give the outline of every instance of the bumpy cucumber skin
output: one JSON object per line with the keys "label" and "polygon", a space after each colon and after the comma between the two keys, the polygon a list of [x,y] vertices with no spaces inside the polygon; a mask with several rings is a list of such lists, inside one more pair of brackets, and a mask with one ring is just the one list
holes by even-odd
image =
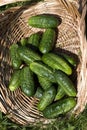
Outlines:
{"label": "bumpy cucumber skin", "polygon": [[21,38],[20,42],[22,46],[25,46],[27,44],[28,40],[27,38]]}
{"label": "bumpy cucumber skin", "polygon": [[21,59],[22,60],[27,64],[29,65],[30,63],[37,60],[41,60],[41,58],[39,54],[28,48],[23,46],[22,48],[21,45],[18,49],[18,52],[19,56]]}
{"label": "bumpy cucumber skin", "polygon": [[10,52],[11,62],[14,69],[19,69],[21,65],[22,62],[20,58],[19,57],[17,51],[18,53],[18,45],[16,44],[12,44],[10,47]]}
{"label": "bumpy cucumber skin", "polygon": [[44,90],[40,87],[38,87],[35,93],[34,97],[35,97],[39,99],[41,99],[41,98],[43,95]]}
{"label": "bumpy cucumber skin", "polygon": [[54,82],[56,82],[53,72],[53,70],[52,69],[41,62],[32,62],[30,65],[30,69],[36,74],[39,76],[44,77],[46,77],[49,81]]}
{"label": "bumpy cucumber skin", "polygon": [[51,15],[47,15],[41,14],[42,15],[38,15],[30,17],[28,21],[28,24],[33,27],[40,28],[55,28],[60,24],[59,20],[55,17]]}
{"label": "bumpy cucumber skin", "polygon": [[58,86],[57,93],[55,97],[55,101],[59,100],[65,96],[66,94],[62,87],[60,86]]}
{"label": "bumpy cucumber skin", "polygon": [[55,90],[54,86],[52,86],[46,90],[43,94],[43,95],[38,104],[38,106],[37,106],[40,111],[43,111],[48,105],[52,103],[55,97],[56,93],[56,88]]}
{"label": "bumpy cucumber skin", "polygon": [[46,64],[54,69],[61,70],[67,74],[67,75],[71,75],[72,73],[72,69],[66,61],[60,56],[53,53],[46,53],[48,54],[44,54],[42,57],[42,61]]}
{"label": "bumpy cucumber skin", "polygon": [[55,40],[55,36],[56,34],[54,29],[45,29],[47,30],[43,33],[42,38],[40,44],[39,49],[43,54],[47,53],[52,50]]}
{"label": "bumpy cucumber skin", "polygon": [[60,53],[60,55],[64,57],[72,66],[76,66],[77,64],[77,62],[75,58],[68,54],[64,53]]}
{"label": "bumpy cucumber skin", "polygon": [[45,90],[52,86],[52,82],[51,82],[45,77],[38,76],[38,80],[42,88]]}
{"label": "bumpy cucumber skin", "polygon": [[76,95],[76,90],[74,85],[70,78],[63,72],[59,70],[58,70],[54,72],[54,74],[56,81],[62,88],[68,96],[72,96],[75,97]]}
{"label": "bumpy cucumber skin", "polygon": [[9,88],[11,91],[15,91],[20,85],[20,70],[16,70],[12,75],[12,76],[9,83]]}
{"label": "bumpy cucumber skin", "polygon": [[34,82],[33,74],[30,69],[30,68],[26,66],[27,67],[25,67],[21,69],[20,78],[20,85],[22,90],[25,94],[25,95],[29,96],[29,97],[34,95],[35,91],[35,87]]}
{"label": "bumpy cucumber skin", "polygon": [[30,36],[28,39],[28,44],[30,44],[38,48],[39,47],[41,35],[39,33],[35,33],[31,35]]}
{"label": "bumpy cucumber skin", "polygon": [[58,117],[60,114],[65,114],[66,113],[75,107],[76,103],[76,100],[74,98],[68,97],[70,98],[63,99],[54,103],[54,104],[47,106],[43,111],[44,118],[45,117],[50,119]]}

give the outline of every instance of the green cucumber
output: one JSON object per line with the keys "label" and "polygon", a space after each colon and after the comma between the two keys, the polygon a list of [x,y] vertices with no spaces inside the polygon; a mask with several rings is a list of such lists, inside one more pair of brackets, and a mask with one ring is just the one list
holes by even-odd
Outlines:
{"label": "green cucumber", "polygon": [[53,15],[41,14],[40,15],[36,15],[29,18],[28,20],[28,24],[33,27],[40,28],[56,28],[60,23],[61,22],[57,19],[59,18],[54,17]]}
{"label": "green cucumber", "polygon": [[40,87],[37,87],[37,89],[34,96],[35,97],[39,99],[41,99],[41,98],[43,95],[44,90]]}
{"label": "green cucumber", "polygon": [[56,90],[54,86],[52,86],[46,90],[43,94],[43,95],[38,104],[38,106],[37,106],[40,111],[43,111],[48,105],[52,103],[54,99],[56,94]]}
{"label": "green cucumber", "polygon": [[56,82],[53,72],[53,70],[49,67],[41,62],[32,62],[30,65],[30,69],[36,74],[39,76],[44,77],[46,77],[49,81],[54,82]]}
{"label": "green cucumber", "polygon": [[45,90],[52,86],[52,82],[51,82],[45,77],[38,76],[38,80],[42,88]]}
{"label": "green cucumber", "polygon": [[62,114],[64,114],[68,112],[73,109],[76,105],[76,100],[74,98],[68,97],[70,98],[63,99],[52,104],[47,107],[43,110],[43,116],[50,119],[55,118]]}
{"label": "green cucumber", "polygon": [[69,65],[67,61],[66,63],[66,60],[65,60],[60,56],[53,53],[46,53],[48,54],[44,54],[42,57],[42,61],[46,64],[54,69],[61,70],[67,74],[67,75],[71,75],[72,73],[72,69]]}
{"label": "green cucumber", "polygon": [[21,69],[20,78],[20,85],[22,90],[25,95],[29,96],[29,97],[34,95],[35,91],[35,87],[34,82],[33,74],[30,69],[30,68],[26,66],[27,67],[25,67]]}
{"label": "green cucumber", "polygon": [[20,85],[20,70],[16,70],[15,73],[14,71],[9,82],[9,88],[11,91],[15,91]]}
{"label": "green cucumber", "polygon": [[57,93],[55,97],[55,101],[58,100],[59,100],[64,97],[66,93],[65,92],[60,85],[59,87],[58,85]]}
{"label": "green cucumber", "polygon": [[18,49],[18,52],[19,56],[21,59],[22,60],[27,64],[29,65],[30,63],[37,60],[41,60],[41,58],[39,54],[28,48],[23,46],[21,48],[21,45]]}
{"label": "green cucumber", "polygon": [[27,38],[21,38],[20,42],[22,46],[25,46],[27,44],[28,40]]}
{"label": "green cucumber", "polygon": [[54,74],[56,81],[62,88],[68,96],[74,96],[75,98],[76,94],[76,90],[74,85],[70,78],[63,72],[59,70],[58,70],[54,72]]}
{"label": "green cucumber", "polygon": [[31,35],[30,36],[28,39],[28,44],[30,44],[38,48],[39,47],[41,35],[39,33],[35,33]]}
{"label": "green cucumber", "polygon": [[60,53],[60,55],[64,57],[72,66],[76,66],[77,64],[77,63],[76,59],[72,56],[68,54],[64,53]]}
{"label": "green cucumber", "polygon": [[10,47],[10,51],[11,63],[14,69],[19,69],[22,63],[21,59],[19,57],[18,52],[17,54],[18,50],[18,45],[16,44],[12,44]]}
{"label": "green cucumber", "polygon": [[54,29],[45,29],[47,30],[43,33],[42,38],[40,44],[39,49],[43,54],[46,53],[47,53],[52,50],[53,46],[55,42],[55,36],[56,34]]}

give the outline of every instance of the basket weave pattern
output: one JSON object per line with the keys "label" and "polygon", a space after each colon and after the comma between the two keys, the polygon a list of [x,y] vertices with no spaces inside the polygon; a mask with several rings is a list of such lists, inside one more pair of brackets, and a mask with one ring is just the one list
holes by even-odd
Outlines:
{"label": "basket weave pattern", "polygon": [[81,64],[80,72],[78,76],[78,85],[77,89],[78,87],[78,91],[77,98],[78,96],[77,101],[77,105],[75,109],[75,113],[79,113],[83,111],[87,103],[87,84],[86,86],[87,78],[87,36],[86,38],[87,34],[87,29],[86,25],[87,23],[85,22],[87,13],[87,1],[85,0],[81,1],[79,2],[81,2],[80,6],[80,10],[82,13],[82,15],[80,21],[78,18],[78,33],[80,41],[81,57],[82,57]]}
{"label": "basket weave pattern", "polygon": [[[78,82],[80,78],[79,75],[82,64],[82,56],[81,54],[83,53],[81,49],[80,35],[78,33],[78,28],[79,24],[78,23],[78,19],[80,19],[80,15],[75,6],[71,3],[64,0],[45,0],[44,2],[40,2],[37,4],[20,8],[16,8],[12,10],[8,11],[3,15],[0,16],[0,31],[1,29],[0,36],[0,61],[1,65],[0,70],[0,107],[1,111],[5,113],[12,120],[20,124],[24,125],[30,123],[35,123],[39,121],[43,121],[44,122],[49,121],[44,118],[43,117],[42,113],[37,110],[37,107],[38,99],[37,99],[30,97],[30,98],[26,96],[22,93],[20,89],[19,89],[14,92],[10,92],[8,89],[8,84],[11,76],[12,70],[9,53],[9,48],[11,44],[15,43],[21,39],[21,37],[25,37],[29,36],[33,33],[40,31],[42,29],[38,29],[34,28],[28,26],[28,21],[29,17],[30,17],[37,14],[47,13],[57,15],[62,19],[62,23],[59,25],[58,30],[57,44],[56,45],[55,50],[59,49],[63,49],[67,51],[71,52],[78,56],[81,63],[78,65],[77,72],[77,87],[76,85],[79,94],[81,93],[78,87]],[[80,106],[79,101],[78,99],[77,102],[78,106]],[[76,107],[77,111],[78,107]],[[81,111],[79,108],[79,112]]]}

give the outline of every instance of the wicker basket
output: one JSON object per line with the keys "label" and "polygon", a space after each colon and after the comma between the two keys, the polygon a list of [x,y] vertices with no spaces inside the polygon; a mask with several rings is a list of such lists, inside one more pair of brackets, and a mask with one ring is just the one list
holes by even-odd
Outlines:
{"label": "wicker basket", "polygon": [[[85,25],[84,18],[86,13],[86,9],[84,6],[84,13],[82,13],[82,17],[79,16],[81,16],[77,9],[77,4],[76,2],[74,3],[70,2],[66,0],[45,0],[41,2],[39,2],[39,3],[24,7],[19,7],[11,9],[7,11],[0,15],[0,61],[1,65],[0,70],[0,107],[1,111],[7,115],[11,120],[15,122],[23,125],[36,123],[41,121],[43,122],[47,122],[52,121],[44,118],[41,112],[38,111],[37,108],[38,99],[30,97],[30,98],[26,96],[22,93],[20,89],[18,89],[14,92],[10,92],[8,89],[8,84],[11,76],[12,70],[9,53],[9,48],[11,44],[15,43],[21,39],[21,37],[25,37],[29,36],[33,33],[39,31],[40,29],[33,28],[29,27],[27,23],[30,16],[32,16],[38,14],[46,13],[55,14],[61,17],[62,21],[62,22],[58,28],[59,31],[57,41],[56,48],[54,49],[63,49],[78,56],[78,57],[80,61],[76,71],[77,73],[77,86],[76,84],[77,90],[77,104],[74,110],[74,114],[79,114],[84,109],[87,102],[87,88],[86,84],[87,76],[87,71],[86,67],[87,59],[87,54],[86,52],[87,48],[87,44],[86,39],[84,35]],[[83,43],[84,40],[84,45]]]}

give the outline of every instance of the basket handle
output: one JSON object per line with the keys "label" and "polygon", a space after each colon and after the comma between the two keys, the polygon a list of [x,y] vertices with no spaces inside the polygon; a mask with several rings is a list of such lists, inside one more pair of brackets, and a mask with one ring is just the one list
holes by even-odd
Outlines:
{"label": "basket handle", "polygon": [[26,1],[30,1],[28,0],[0,0],[0,6],[1,6],[13,3],[17,2]]}

